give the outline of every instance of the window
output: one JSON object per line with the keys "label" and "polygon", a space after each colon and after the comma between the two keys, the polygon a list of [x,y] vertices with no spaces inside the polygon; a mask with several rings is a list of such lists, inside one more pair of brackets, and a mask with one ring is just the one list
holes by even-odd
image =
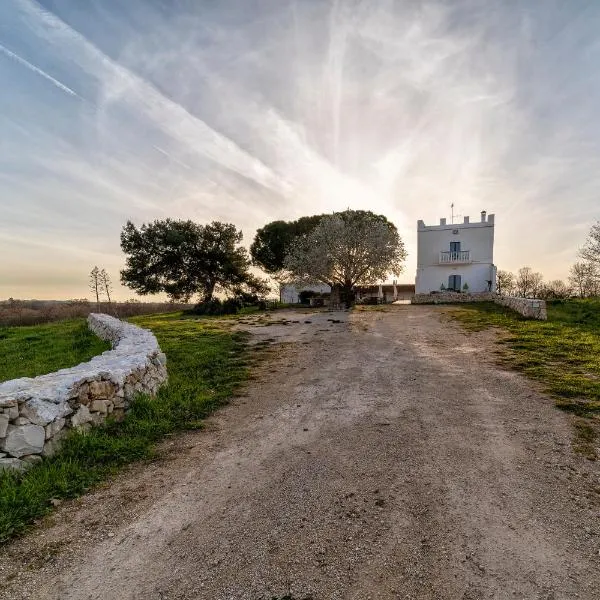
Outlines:
{"label": "window", "polygon": [[453,241],[455,242],[450,242],[450,252],[455,253],[456,251],[456,253],[460,252],[461,248],[460,249],[461,243],[460,241]]}

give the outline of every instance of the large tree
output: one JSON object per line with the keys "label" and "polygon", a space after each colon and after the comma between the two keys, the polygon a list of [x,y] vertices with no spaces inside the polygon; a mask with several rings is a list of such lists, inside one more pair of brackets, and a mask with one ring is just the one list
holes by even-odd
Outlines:
{"label": "large tree", "polygon": [[324,215],[316,215],[299,218],[295,221],[288,222],[280,220],[271,222],[258,230],[250,248],[250,253],[254,264],[260,267],[266,272],[273,275],[279,274],[284,268],[284,261],[293,244],[297,239],[310,233],[319,223]]}
{"label": "large tree", "polygon": [[234,293],[244,289],[262,290],[263,283],[255,278],[249,271],[250,262],[246,249],[241,246],[242,234],[233,224],[218,222],[203,225],[187,220],[176,220],[166,219],[143,224],[139,229],[129,220],[121,232],[121,248],[126,254],[126,267],[121,272],[121,282],[142,295],[164,292],[173,300],[187,301],[196,294],[200,294],[203,301],[210,300],[217,288]]}
{"label": "large tree", "polygon": [[385,279],[390,274],[397,275],[401,273],[406,255],[404,245],[395,226],[382,215],[377,215],[369,211],[346,210],[346,211],[323,216],[317,226],[308,234],[296,239],[283,263],[291,279],[318,282],[340,288],[346,304],[350,303],[355,286],[372,284]]}

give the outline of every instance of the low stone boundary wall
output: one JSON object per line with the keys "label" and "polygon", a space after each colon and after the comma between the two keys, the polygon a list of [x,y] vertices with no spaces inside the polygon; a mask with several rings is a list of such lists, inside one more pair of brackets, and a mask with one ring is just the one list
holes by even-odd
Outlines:
{"label": "low stone boundary wall", "polygon": [[498,296],[493,300],[498,304],[505,306],[519,313],[524,317],[542,320],[547,320],[547,314],[546,303],[544,300],[523,298]]}
{"label": "low stone boundary wall", "polygon": [[431,304],[464,303],[489,301],[495,301],[496,297],[496,294],[487,292],[479,293],[439,292],[441,293],[429,294],[415,294],[411,299],[411,304]]}
{"label": "low stone boundary wall", "polygon": [[34,378],[22,378],[0,383],[0,468],[23,468],[53,453],[69,428],[85,428],[103,422],[109,414],[121,419],[133,398],[140,393],[154,395],[162,383],[167,380],[166,358],[151,332],[105,314],[89,314],[88,321],[89,328],[101,338],[111,342],[112,348],[88,362]]}
{"label": "low stone boundary wall", "polygon": [[544,300],[512,297],[500,296],[495,293],[472,293],[443,292],[434,294],[417,294],[412,297],[411,304],[445,304],[466,303],[490,301],[509,308],[528,318],[543,320],[547,320],[546,302]]}

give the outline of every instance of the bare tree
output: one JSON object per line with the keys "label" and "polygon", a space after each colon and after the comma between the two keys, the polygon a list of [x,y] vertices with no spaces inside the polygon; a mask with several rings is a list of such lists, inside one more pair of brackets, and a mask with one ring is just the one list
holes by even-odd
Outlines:
{"label": "bare tree", "polygon": [[597,295],[600,290],[600,269],[593,263],[589,261],[581,261],[574,264],[570,269],[569,282],[579,297],[587,297]]}
{"label": "bare tree", "polygon": [[505,296],[510,295],[514,292],[515,284],[515,278],[514,274],[508,271],[500,270],[497,273],[496,289],[498,294]]}
{"label": "bare tree", "polygon": [[529,267],[522,267],[518,272],[515,282],[515,290],[517,295],[521,297],[534,297],[540,293],[543,281],[543,277],[541,273],[535,272]]}
{"label": "bare tree", "polygon": [[552,280],[543,286],[543,289],[541,290],[540,297],[547,299],[561,299],[568,298],[571,294],[571,287],[561,280]]}
{"label": "bare tree", "polygon": [[94,266],[90,273],[89,278],[89,287],[92,292],[95,296],[96,300],[96,310],[99,311],[100,297],[101,290],[100,271],[98,267]]}
{"label": "bare tree", "polygon": [[352,302],[353,288],[358,285],[368,285],[383,280],[390,274],[399,275],[406,256],[404,245],[395,226],[383,216],[367,211],[346,210],[342,212],[324,216],[316,227],[309,233],[294,242],[285,260],[284,265],[291,280],[300,280],[324,283],[332,287],[334,294],[337,289],[342,293],[342,299],[347,306]]}
{"label": "bare tree", "polygon": [[109,311],[112,311],[112,307],[111,298],[110,294],[112,290],[112,283],[110,278],[108,274],[104,268],[99,272],[99,281],[102,291],[106,294],[108,301],[109,307]]}
{"label": "bare tree", "polygon": [[597,268],[600,268],[600,221],[592,226],[584,245],[579,252],[580,256],[584,262],[590,263]]}

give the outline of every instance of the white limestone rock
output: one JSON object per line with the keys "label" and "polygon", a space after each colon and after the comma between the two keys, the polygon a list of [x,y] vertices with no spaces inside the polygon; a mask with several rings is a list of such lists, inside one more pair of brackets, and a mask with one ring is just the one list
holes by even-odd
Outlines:
{"label": "white limestone rock", "polygon": [[0,438],[4,438],[6,436],[9,424],[10,419],[8,414],[4,413],[0,414]]}
{"label": "white limestone rock", "polygon": [[86,405],[81,405],[76,413],[72,416],[71,421],[71,426],[75,428],[80,427],[83,425],[92,421],[92,418],[89,410]]}
{"label": "white limestone rock", "polygon": [[38,454],[43,450],[45,438],[45,432],[43,427],[36,425],[31,424],[21,426],[9,425],[6,437],[0,441],[0,448],[12,456],[18,458],[31,454]]}
{"label": "white limestone rock", "polygon": [[14,458],[0,458],[0,471],[5,470],[24,470],[27,465],[22,461],[17,458]]}

